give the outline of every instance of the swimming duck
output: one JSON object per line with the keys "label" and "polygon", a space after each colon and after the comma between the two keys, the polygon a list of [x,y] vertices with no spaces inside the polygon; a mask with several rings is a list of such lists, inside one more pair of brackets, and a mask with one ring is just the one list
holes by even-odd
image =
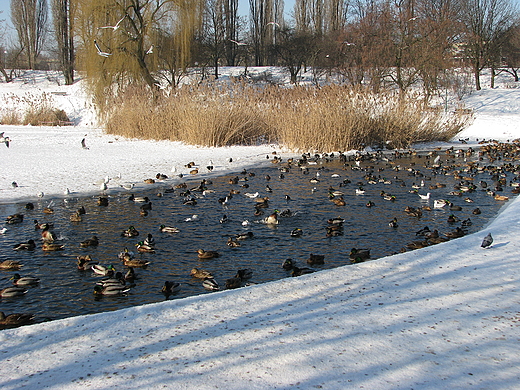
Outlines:
{"label": "swimming duck", "polygon": [[324,263],[324,255],[316,255],[311,253],[308,259],[307,258],[307,263],[310,265],[323,265]]}
{"label": "swimming duck", "polygon": [[453,231],[445,233],[445,236],[451,239],[452,238],[457,238],[461,237],[465,235],[465,232],[459,227],[458,227]]}
{"label": "swimming duck", "polygon": [[44,242],[48,242],[49,243],[54,242],[57,238],[56,234],[53,232],[49,230],[49,226],[45,226],[47,227],[44,227],[41,233],[41,237]]}
{"label": "swimming duck", "polygon": [[269,225],[274,225],[279,224],[278,217],[278,213],[275,209],[275,212],[271,214],[267,217],[264,219],[264,223],[265,223]]}
{"label": "swimming duck", "polygon": [[134,257],[134,253],[130,251],[125,247],[123,251],[122,251],[118,254],[118,258],[122,261],[129,260],[133,258]]}
{"label": "swimming duck", "polygon": [[344,200],[342,196],[338,197],[335,197],[330,200],[337,206],[344,206],[346,205],[346,201]]}
{"label": "swimming duck", "polygon": [[39,223],[38,220],[34,219],[34,224],[35,230],[41,230],[50,229],[54,227],[54,224],[50,223]]}
{"label": "swimming duck", "polygon": [[145,267],[150,264],[150,262],[142,259],[138,259],[135,258],[131,259],[127,259],[123,260],[124,265],[130,267]]}
{"label": "swimming duck", "polygon": [[292,270],[294,266],[294,263],[292,259],[290,258],[286,259],[285,259],[282,264],[282,268],[285,270]]}
{"label": "swimming duck", "polygon": [[99,245],[99,241],[97,237],[97,236],[93,235],[92,238],[84,240],[85,241],[80,242],[80,247],[84,247],[97,246]]}
{"label": "swimming duck", "polygon": [[121,234],[122,237],[135,237],[139,235],[139,233],[135,227],[134,226],[130,226],[128,229],[124,230]]}
{"label": "swimming duck", "polygon": [[249,231],[247,232],[238,234],[235,236],[236,240],[240,240],[239,241],[253,238],[254,236],[253,232]]}
{"label": "swimming duck", "polygon": [[104,278],[97,282],[96,281],[96,285],[99,285],[105,287],[113,285],[116,286],[122,286],[126,285],[126,281],[121,272],[117,272],[114,274],[111,273],[108,277]]}
{"label": "swimming duck", "polygon": [[219,290],[220,288],[217,282],[212,278],[206,278],[203,282],[202,284],[204,288],[208,290],[215,291]]}
{"label": "swimming duck", "polygon": [[296,228],[292,230],[290,234],[291,237],[301,237],[303,233],[303,230],[299,228]]}
{"label": "swimming duck", "polygon": [[169,295],[179,291],[180,287],[180,283],[169,281],[165,281],[165,282],[161,290],[162,293],[166,295]]}
{"label": "swimming duck", "polygon": [[76,211],[76,212],[72,214],[69,216],[69,220],[72,222],[82,222],[82,218],[80,213]]}
{"label": "swimming duck", "polygon": [[252,270],[248,269],[239,269],[236,274],[235,277],[240,279],[243,281],[247,280],[252,278],[253,272]]}
{"label": "swimming duck", "polygon": [[91,269],[92,266],[96,264],[97,266],[98,262],[92,261],[92,260],[89,254],[85,256],[77,256],[77,266],[78,270],[85,271]]}
{"label": "swimming duck", "polygon": [[5,316],[4,312],[0,312],[0,326],[3,328],[20,326],[30,324],[34,321],[34,314],[24,313],[15,313]]}
{"label": "swimming duck", "polygon": [[397,228],[398,226],[397,218],[394,217],[389,223],[389,226],[393,228]]}
{"label": "swimming duck", "polygon": [[233,248],[235,247],[239,247],[241,246],[240,242],[239,242],[231,237],[229,237],[227,241],[226,245]]}
{"label": "swimming duck", "polygon": [[0,263],[0,269],[3,270],[19,270],[22,266],[18,261],[10,260],[6,260]]}
{"label": "swimming duck", "polygon": [[452,214],[451,213],[448,217],[447,222],[449,223],[453,223],[458,222],[459,219]]}
{"label": "swimming duck", "polygon": [[111,265],[105,266],[98,264],[94,264],[90,267],[95,274],[103,276],[107,276],[116,272],[114,267]]}
{"label": "swimming duck", "polygon": [[59,251],[64,249],[64,245],[62,244],[55,243],[49,242],[44,242],[42,245],[42,250],[45,251]]}
{"label": "swimming duck", "polygon": [[43,209],[43,213],[48,214],[53,214],[54,212],[54,210],[50,207],[44,207]]}
{"label": "swimming duck", "polygon": [[200,249],[196,252],[198,253],[198,258],[201,259],[208,259],[217,258],[220,256],[218,252],[214,251],[206,251],[202,249]]}
{"label": "swimming duck", "polygon": [[36,246],[35,241],[31,239],[24,243],[20,243],[14,246],[13,249],[14,250],[20,251],[21,250],[34,250]]}
{"label": "swimming duck", "polygon": [[233,289],[240,288],[242,285],[242,279],[237,277],[232,277],[234,278],[230,278],[225,281],[225,288],[228,289]]}
{"label": "swimming duck", "polygon": [[0,297],[3,298],[8,298],[12,297],[21,296],[27,293],[28,290],[22,287],[15,286],[13,287],[9,287],[2,289],[0,289]]}
{"label": "swimming duck", "polygon": [[155,248],[151,246],[147,245],[142,241],[141,241],[136,244],[137,250],[138,252],[145,253],[155,253]]}
{"label": "swimming duck", "polygon": [[99,197],[97,201],[97,205],[102,206],[108,206],[109,202],[107,197]]}
{"label": "swimming duck", "polygon": [[94,295],[99,295],[112,296],[123,295],[130,291],[130,288],[126,286],[122,285],[109,285],[105,286],[97,285],[94,288]]}
{"label": "swimming duck", "polygon": [[178,228],[164,225],[163,223],[161,226],[160,224],[160,230],[161,232],[170,233],[177,233],[181,231]]}
{"label": "swimming duck", "polygon": [[366,260],[370,258],[370,249],[362,249],[352,248],[349,255],[351,262],[358,262]]}
{"label": "swimming duck", "polygon": [[148,232],[147,236],[144,241],[144,245],[146,245],[152,247],[155,245],[155,240],[150,232],[149,234]]}
{"label": "swimming duck", "polygon": [[307,274],[309,274],[315,272],[313,269],[305,267],[301,268],[296,266],[293,266],[291,275],[294,277],[301,276]]}
{"label": "swimming duck", "polygon": [[345,219],[338,216],[339,217],[329,219],[327,222],[332,225],[342,225],[344,223]]}
{"label": "swimming duck", "polygon": [[125,275],[124,274],[124,279],[130,283],[133,283],[137,277],[133,268],[134,267],[128,267],[128,269]]}
{"label": "swimming duck", "polygon": [[202,279],[212,279],[213,277],[213,275],[208,271],[202,269],[194,268],[193,268],[190,273],[191,276],[195,278]]}
{"label": "swimming duck", "polygon": [[14,224],[23,222],[24,215],[22,214],[14,214],[8,216],[5,222],[8,224]]}
{"label": "swimming duck", "polygon": [[17,286],[33,286],[37,285],[40,281],[40,279],[36,277],[32,276],[20,276],[20,274],[16,273],[15,273],[13,277],[11,279],[13,284]]}
{"label": "swimming duck", "polygon": [[131,194],[128,199],[128,200],[133,201],[139,203],[143,202],[146,203],[150,202],[150,199],[146,196],[134,196],[134,194]]}
{"label": "swimming duck", "polygon": [[481,214],[481,211],[478,207],[476,208],[472,211],[472,214],[477,215]]}

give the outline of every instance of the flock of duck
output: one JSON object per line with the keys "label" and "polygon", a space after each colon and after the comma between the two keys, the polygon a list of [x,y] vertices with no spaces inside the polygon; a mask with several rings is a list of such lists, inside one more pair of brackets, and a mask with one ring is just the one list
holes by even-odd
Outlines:
{"label": "flock of duck", "polygon": [[[272,184],[276,181],[282,182],[288,174],[303,175],[308,182],[310,192],[330,203],[331,212],[339,214],[350,205],[349,196],[366,197],[365,208],[375,208],[385,202],[395,203],[401,201],[395,191],[386,190],[373,191],[370,187],[381,184],[390,188],[406,188],[410,194],[417,194],[417,205],[402,205],[402,214],[420,221],[424,215],[437,209],[450,210],[446,223],[452,228],[442,233],[436,228],[425,226],[409,235],[413,238],[400,251],[413,250],[465,235],[474,218],[481,213],[480,207],[472,207],[471,217],[463,218],[454,214],[463,208],[457,202],[472,203],[472,194],[481,190],[498,202],[508,200],[505,190],[513,194],[520,193],[520,170],[515,163],[520,152],[520,143],[514,141],[509,143],[487,142],[478,148],[435,150],[421,156],[414,151],[368,152],[347,155],[343,153],[317,154],[304,154],[299,158],[282,159],[275,153],[267,156],[276,172],[259,177],[250,169],[225,178],[227,189],[216,189],[210,178],[196,179],[202,170],[190,161],[191,180],[183,181],[182,177],[169,178],[163,174],[157,174],[154,179],[144,179],[145,183],[159,184],[155,197],[163,199],[169,195],[177,195],[184,206],[197,209],[202,200],[222,209],[218,224],[224,226],[232,219],[226,212],[232,202],[247,202],[250,211],[239,223],[244,230],[253,223],[275,228],[298,213],[288,208],[272,209],[273,192],[287,204],[300,194],[287,192]],[[139,226],[131,225],[118,232],[121,237],[135,240],[135,251],[125,247],[117,254],[124,271],[117,271],[113,265],[104,265],[92,258],[96,252],[75,255],[77,270],[98,276],[92,288],[94,296],[125,296],[139,283],[139,274],[135,270],[153,266],[153,256],[157,249],[153,233],[139,234]],[[24,207],[25,211],[7,216],[2,234],[12,225],[24,224],[27,214],[33,214],[34,229],[40,237],[15,244],[14,251],[36,251],[53,252],[64,251],[69,244],[63,242],[56,233],[52,222],[39,223],[35,216],[35,204],[27,203]],[[212,272],[201,267],[201,262],[219,258],[221,254],[216,248],[195,250],[199,264],[191,269],[189,277],[200,282],[204,289],[212,291],[236,288],[251,284],[253,269],[241,268],[227,278],[221,287]],[[23,296],[40,283],[39,277],[20,274],[23,265],[19,260],[9,259],[0,263],[0,271],[17,271],[10,279],[11,286],[0,288],[0,301]],[[303,266],[291,258],[280,259],[280,267],[294,277],[310,273],[326,263],[328,252],[326,245],[318,247],[320,254],[310,253]],[[324,220],[324,239],[343,236],[348,219],[338,216]],[[0,311],[0,326],[9,327],[34,322],[34,315],[17,313],[6,316]],[[126,199],[139,205],[139,217],[145,217],[155,209],[153,197],[129,194]],[[236,234],[228,234],[224,246],[231,249],[246,246],[247,241],[258,237],[250,230]],[[346,264],[363,262],[371,258],[371,248],[350,247]],[[182,282],[167,280],[156,288],[167,297],[182,289]],[[84,206],[80,206],[69,215],[69,224],[81,224],[88,214]],[[104,241],[95,234],[73,246],[81,248],[96,248]],[[157,225],[157,232],[168,235],[182,235],[182,228],[164,224]],[[389,215],[382,211],[381,216],[388,216],[387,228],[398,230],[402,216]],[[106,208],[111,202],[111,198],[103,194],[95,199],[98,208]],[[295,238],[305,236],[306,232],[302,227],[291,227],[289,236]],[[449,175],[456,181],[452,188],[446,188],[441,179]],[[55,213],[50,205],[41,209],[47,217]],[[341,168],[329,175],[329,163]],[[398,172],[404,172],[409,179],[407,183]],[[433,193],[443,195],[437,199],[430,198]],[[194,214],[187,220],[196,220],[198,215]],[[419,160],[407,162],[413,156]],[[220,190],[223,196],[215,195]]]}

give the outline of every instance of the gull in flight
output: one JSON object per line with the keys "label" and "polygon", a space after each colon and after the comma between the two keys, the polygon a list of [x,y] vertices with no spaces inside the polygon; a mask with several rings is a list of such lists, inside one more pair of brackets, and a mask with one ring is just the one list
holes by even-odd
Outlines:
{"label": "gull in flight", "polygon": [[148,55],[153,53],[154,44],[153,46],[153,43],[145,54]]}
{"label": "gull in flight", "polygon": [[235,40],[230,39],[228,40],[234,43],[239,46],[243,46],[247,45],[247,43],[241,42],[239,42]]}
{"label": "gull in flight", "polygon": [[278,23],[274,22],[270,22],[266,24],[268,25],[272,25],[277,27],[281,27],[280,26]]}
{"label": "gull in flight", "polygon": [[113,29],[115,31],[117,30],[122,22],[128,15],[125,14],[116,24],[115,26],[107,26],[99,27],[99,29]]}
{"label": "gull in flight", "polygon": [[94,40],[94,43],[97,50],[98,54],[99,55],[106,58],[111,55],[111,53],[103,52],[99,46],[96,40]]}

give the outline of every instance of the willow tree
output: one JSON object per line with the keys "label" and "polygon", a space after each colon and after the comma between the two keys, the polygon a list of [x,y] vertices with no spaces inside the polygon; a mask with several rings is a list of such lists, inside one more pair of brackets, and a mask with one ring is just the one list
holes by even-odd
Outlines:
{"label": "willow tree", "polygon": [[189,62],[191,40],[199,24],[203,0],[192,1],[188,0],[78,0],[76,27],[83,46],[79,53],[81,65],[87,72],[87,77],[96,100],[102,110],[110,97],[118,94],[128,86],[144,84],[157,96],[159,89],[158,76],[159,58],[164,58],[165,54],[161,52],[161,37],[169,35],[174,37],[174,47],[166,55],[175,57],[173,62],[176,67],[186,67]]}

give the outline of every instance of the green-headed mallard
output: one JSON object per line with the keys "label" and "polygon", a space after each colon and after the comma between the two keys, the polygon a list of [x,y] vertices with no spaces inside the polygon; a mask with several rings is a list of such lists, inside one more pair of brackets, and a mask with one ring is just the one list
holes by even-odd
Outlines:
{"label": "green-headed mallard", "polygon": [[31,239],[24,243],[20,243],[14,246],[13,249],[14,250],[20,251],[21,250],[34,250],[36,247],[35,241]]}
{"label": "green-headed mallard", "polygon": [[138,252],[145,253],[155,253],[155,248],[151,246],[147,245],[142,241],[141,241],[136,244],[137,250]]}
{"label": "green-headed mallard", "polygon": [[19,270],[22,266],[18,261],[10,260],[6,260],[2,262],[0,262],[0,270]]}
{"label": "green-headed mallard", "polygon": [[64,249],[64,245],[62,244],[55,243],[49,242],[44,242],[42,245],[42,250],[45,251],[59,251]]}
{"label": "green-headed mallard", "polygon": [[13,287],[9,287],[2,289],[0,289],[0,297],[3,298],[8,298],[12,297],[21,296],[27,293],[28,290],[22,287],[15,286]]}
{"label": "green-headed mallard", "polygon": [[159,228],[161,232],[168,233],[177,233],[181,231],[178,228],[170,226],[167,226],[163,224]]}
{"label": "green-headed mallard", "polygon": [[113,274],[116,272],[115,268],[111,265],[106,266],[98,264],[94,264],[90,267],[94,273],[98,275],[105,276]]}
{"label": "green-headed mallard", "polygon": [[200,249],[196,252],[198,253],[198,258],[201,259],[210,259],[217,258],[220,256],[218,252],[214,251],[206,251],[202,249]]}
{"label": "green-headed mallard", "polygon": [[16,273],[15,273],[11,279],[13,284],[16,286],[32,286],[37,285],[40,281],[40,279],[36,277],[32,276],[20,276],[20,274]]}
{"label": "green-headed mallard", "polygon": [[114,296],[121,295],[125,295],[130,289],[129,287],[122,285],[110,285],[104,286],[96,285],[94,288],[94,295]]}
{"label": "green-headed mallard", "polygon": [[349,257],[352,262],[356,262],[363,261],[370,258],[370,249],[364,249],[352,248],[350,252]]}
{"label": "green-headed mallard", "polygon": [[292,270],[294,266],[294,263],[292,259],[290,258],[286,259],[285,259],[282,264],[282,268],[285,270]]}
{"label": "green-headed mallard", "polygon": [[20,326],[30,324],[34,321],[34,315],[29,313],[13,313],[6,316],[4,312],[0,312],[0,326],[3,328],[8,328]]}
{"label": "green-headed mallard", "polygon": [[88,239],[85,240],[79,243],[80,247],[84,247],[97,246],[99,245],[99,239],[95,235]]}
{"label": "green-headed mallard", "polygon": [[135,227],[134,226],[130,226],[128,229],[124,230],[121,234],[122,237],[134,237],[139,235],[139,233]]}

